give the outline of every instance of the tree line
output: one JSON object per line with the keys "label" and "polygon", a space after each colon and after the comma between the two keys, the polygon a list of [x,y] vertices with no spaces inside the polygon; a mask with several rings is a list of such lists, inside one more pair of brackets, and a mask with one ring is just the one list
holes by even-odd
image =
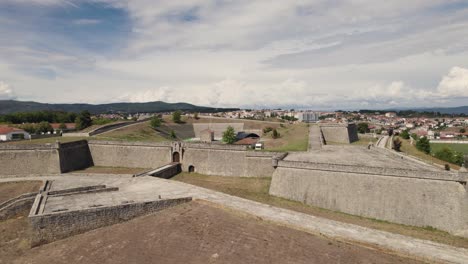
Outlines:
{"label": "tree line", "polygon": [[21,112],[9,114],[0,115],[0,123],[22,124],[27,123],[38,123],[42,122],[55,123],[74,123],[78,115],[76,113],[59,111],[35,111],[31,112]]}

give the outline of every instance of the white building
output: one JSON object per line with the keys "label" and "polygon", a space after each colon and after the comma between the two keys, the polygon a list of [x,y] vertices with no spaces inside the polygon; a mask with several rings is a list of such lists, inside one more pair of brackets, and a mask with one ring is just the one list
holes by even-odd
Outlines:
{"label": "white building", "polygon": [[302,113],[298,113],[297,118],[299,122],[311,123],[312,122],[317,122],[319,121],[320,113],[318,112],[300,112]]}
{"label": "white building", "polygon": [[11,127],[0,127],[0,141],[20,140],[23,139],[29,139],[31,138],[30,134],[23,130]]}

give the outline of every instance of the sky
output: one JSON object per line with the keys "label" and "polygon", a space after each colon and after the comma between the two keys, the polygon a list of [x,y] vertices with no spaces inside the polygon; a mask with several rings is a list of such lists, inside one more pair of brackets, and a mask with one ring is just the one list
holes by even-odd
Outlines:
{"label": "sky", "polygon": [[207,106],[253,108],[288,108],[321,110],[344,109],[377,109],[468,105],[468,0],[394,0],[390,1],[356,0],[264,1],[190,0],[0,0],[0,100],[9,99],[55,103],[84,103],[143,102],[151,101],[184,102]]}

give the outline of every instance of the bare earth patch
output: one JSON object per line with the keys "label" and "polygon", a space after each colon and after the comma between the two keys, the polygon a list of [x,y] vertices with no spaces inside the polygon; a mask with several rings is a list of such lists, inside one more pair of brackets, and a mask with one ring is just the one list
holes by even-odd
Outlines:
{"label": "bare earth patch", "polygon": [[112,174],[136,174],[144,172],[149,170],[151,169],[139,168],[135,168],[115,167],[104,167],[94,166],[82,170],[78,170],[71,172],[74,173],[84,173],[84,174],[89,173],[93,173]]}
{"label": "bare earth patch", "polygon": [[36,192],[38,192],[42,184],[42,181],[21,181],[17,182],[12,182],[0,183],[0,203],[18,196],[25,193]]}
{"label": "bare earth patch", "polygon": [[253,263],[419,263],[416,261],[388,254],[315,236],[299,231],[279,226],[257,219],[214,207],[207,203],[192,202],[151,215],[135,219],[128,222],[99,229],[30,250],[12,263],[101,263],[125,264],[130,263]]}
{"label": "bare earth patch", "polygon": [[210,176],[196,174],[182,173],[172,178],[172,179],[236,196],[274,206],[291,210],[316,216],[333,220],[375,229],[403,235],[450,245],[457,247],[468,248],[468,239],[462,237],[454,236],[446,232],[431,228],[426,228],[410,226],[392,223],[384,221],[356,216],[307,205],[302,203],[281,198],[269,195],[269,190],[271,178],[253,178]]}
{"label": "bare earth patch", "polygon": [[[0,264],[9,264],[16,258],[21,255],[30,248],[29,243],[30,232],[29,229],[29,224],[27,218],[29,210],[26,210],[13,219],[8,219],[4,221],[0,221]],[[13,198],[25,193],[33,192],[37,192],[42,184],[42,181],[23,181],[21,182],[14,182],[0,183],[0,202],[2,202]]]}

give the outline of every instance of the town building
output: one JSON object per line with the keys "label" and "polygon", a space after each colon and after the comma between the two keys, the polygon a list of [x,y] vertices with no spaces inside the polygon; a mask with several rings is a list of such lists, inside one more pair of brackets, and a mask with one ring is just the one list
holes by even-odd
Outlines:
{"label": "town building", "polygon": [[16,128],[12,127],[3,126],[1,127],[0,128],[0,141],[23,140],[21,139],[30,139],[31,137],[29,133],[21,129]]}

